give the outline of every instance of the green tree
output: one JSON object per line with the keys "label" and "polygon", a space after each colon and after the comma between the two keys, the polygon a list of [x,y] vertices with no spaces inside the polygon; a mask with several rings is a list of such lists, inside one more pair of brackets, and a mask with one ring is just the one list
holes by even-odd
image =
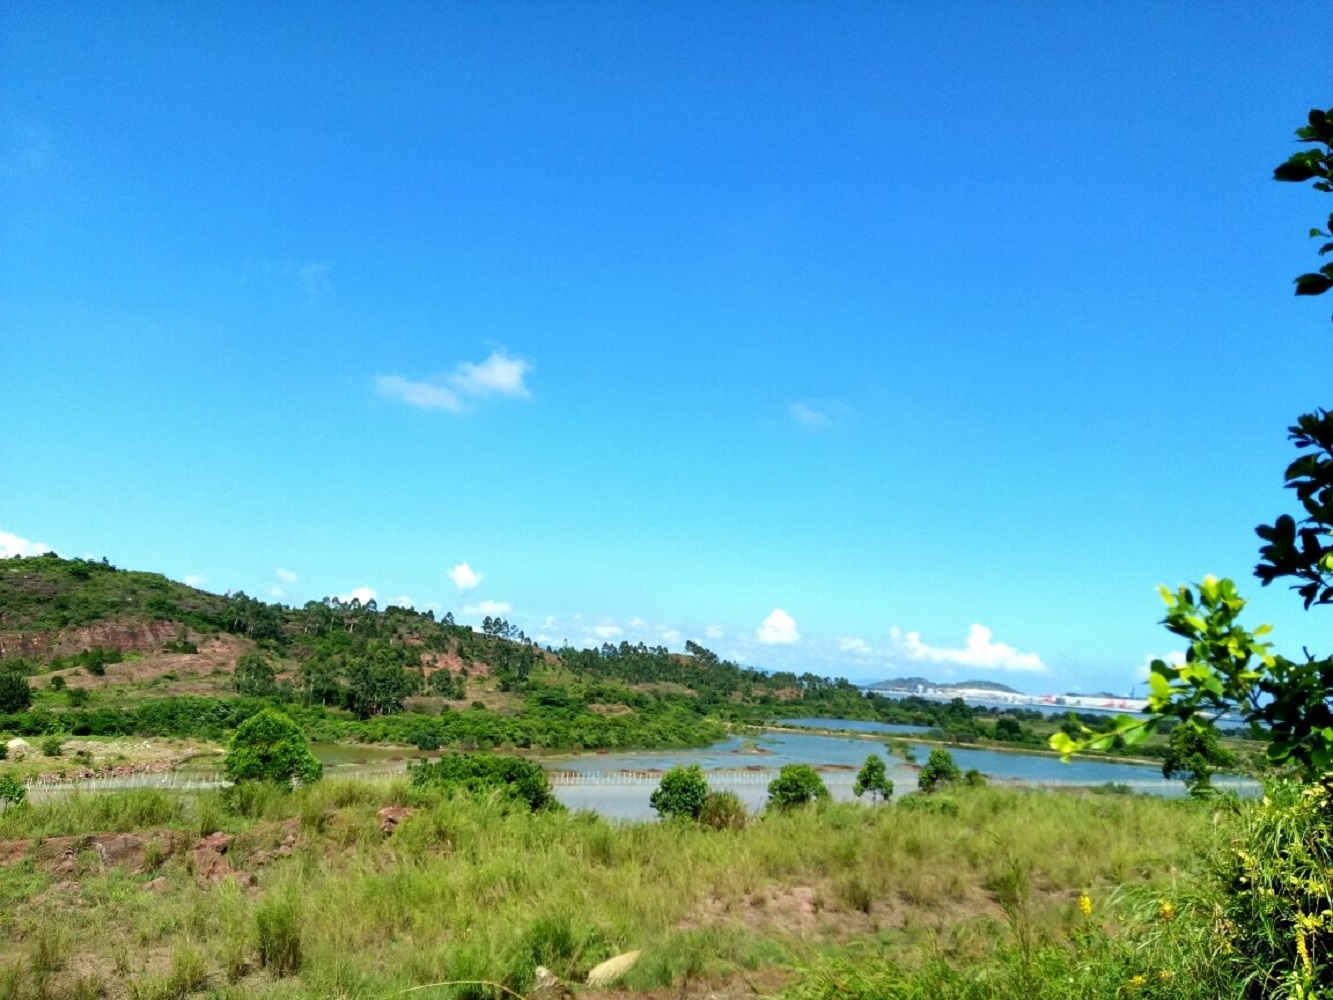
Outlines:
{"label": "green tree", "polygon": [[424,763],[411,768],[410,781],[414,787],[464,791],[473,794],[499,793],[501,797],[523,804],[533,811],[563,809],[550,790],[546,771],[537,763],[519,758],[482,753],[449,753],[432,763]]}
{"label": "green tree", "polygon": [[346,694],[349,708],[362,718],[402,712],[404,699],[420,690],[421,674],[408,667],[420,668],[420,653],[409,647],[392,645],[379,641],[369,642],[364,653],[351,655],[347,658],[346,673],[348,686]]}
{"label": "green tree", "polygon": [[31,706],[32,699],[32,693],[26,678],[22,675],[12,670],[0,671],[0,714],[10,714],[24,711]]}
{"label": "green tree", "polygon": [[1206,797],[1214,793],[1210,776],[1217,770],[1234,766],[1234,757],[1221,746],[1215,726],[1200,725],[1196,719],[1174,727],[1168,736],[1168,752],[1163,762],[1162,771],[1164,777],[1183,779],[1192,796]]}
{"label": "green tree", "polygon": [[305,737],[300,728],[288,717],[275,709],[265,709],[242,723],[235,732],[224,760],[224,773],[233,782],[260,781],[289,785],[294,782],[309,784],[319,780],[322,775],[322,765],[310,751]]}
{"label": "green tree", "polygon": [[867,758],[856,778],[853,787],[854,794],[859,798],[868,791],[872,794],[872,802],[880,800],[886,801],[891,797],[893,790],[893,783],[888,779],[885,761],[877,754],[872,753]]}
{"label": "green tree", "polygon": [[922,791],[930,792],[941,786],[958,782],[962,779],[962,774],[950,752],[938,747],[931,750],[927,759],[918,776],[918,786]]}
{"label": "green tree", "polygon": [[237,661],[233,676],[233,685],[238,694],[249,697],[270,697],[277,694],[276,673],[270,661],[259,653],[251,652],[241,656]]}
{"label": "green tree", "polygon": [[704,807],[709,791],[706,779],[698,764],[687,766],[677,765],[668,770],[650,797],[650,804],[660,817],[667,819],[678,818],[698,819]]}
{"label": "green tree", "polygon": [[829,793],[820,776],[813,766],[806,764],[790,764],[782,767],[777,777],[769,783],[767,801],[768,807],[787,810],[804,805],[812,801],[829,799]]}
{"label": "green tree", "polygon": [[0,778],[0,803],[17,806],[25,802],[27,791],[26,786],[11,774],[2,774]]}

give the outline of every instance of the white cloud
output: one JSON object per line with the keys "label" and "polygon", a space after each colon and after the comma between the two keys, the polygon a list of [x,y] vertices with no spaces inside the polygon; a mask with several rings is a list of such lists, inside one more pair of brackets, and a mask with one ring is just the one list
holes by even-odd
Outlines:
{"label": "white cloud", "polygon": [[402,608],[414,608],[415,606],[411,597],[407,595],[400,595],[390,599],[389,604],[395,606]]}
{"label": "white cloud", "polygon": [[788,413],[797,425],[807,430],[815,431],[828,429],[850,413],[850,409],[838,400],[826,399],[824,400],[800,400],[788,405]]}
{"label": "white cloud", "polygon": [[679,630],[673,629],[666,629],[660,633],[660,641],[669,646],[678,646],[681,642],[683,635]]}
{"label": "white cloud", "polygon": [[183,577],[183,581],[186,585],[198,589],[206,582],[206,577],[201,574],[190,574]]}
{"label": "white cloud", "polygon": [[512,605],[508,602],[486,600],[463,608],[461,613],[468,616],[492,616],[505,614],[512,611]]}
{"label": "white cloud", "polygon": [[376,375],[375,386],[380,394],[397,398],[413,406],[423,409],[437,409],[457,413],[465,412],[469,400],[497,396],[524,398],[531,395],[523,380],[534,368],[531,363],[496,350],[480,363],[460,362],[452,373],[416,381],[397,375]]}
{"label": "white cloud", "polygon": [[710,639],[716,640],[724,637],[724,631],[722,627],[717,625],[708,625],[705,629],[705,636]]}
{"label": "white cloud", "polygon": [[972,624],[963,648],[934,647],[922,642],[919,632],[903,632],[897,628],[890,629],[890,635],[898,654],[909,661],[951,664],[967,667],[1030,672],[1044,672],[1047,668],[1036,653],[1021,653],[1008,644],[993,642],[991,630],[979,624]]}
{"label": "white cloud", "polygon": [[359,600],[361,604],[365,604],[372,600],[378,601],[377,591],[372,588],[363,586],[355,589],[347,594],[339,595],[340,600],[346,603],[354,600]]}
{"label": "white cloud", "polygon": [[1173,651],[1163,655],[1146,654],[1142,662],[1136,670],[1134,675],[1136,681],[1141,682],[1147,681],[1151,673],[1151,665],[1154,660],[1162,660],[1173,666],[1179,666],[1185,664],[1185,653],[1178,651]]}
{"label": "white cloud", "polygon": [[863,639],[855,637],[843,637],[836,640],[837,647],[840,652],[863,656],[872,654],[873,650]]}
{"label": "white cloud", "polygon": [[478,396],[499,395],[521,397],[529,396],[529,392],[524,383],[524,379],[533,366],[525,360],[509,356],[501,351],[493,351],[486,360],[478,364],[467,362],[460,363],[449,379],[450,384],[463,395]]}
{"label": "white cloud", "polygon": [[463,562],[448,570],[447,575],[461,592],[473,589],[480,584],[483,579],[483,575],[473,570],[467,562]]}
{"label": "white cloud", "polygon": [[279,567],[276,571],[276,576],[281,582],[289,585],[297,582],[298,576],[295,572]]}
{"label": "white cloud", "polygon": [[38,555],[51,550],[50,546],[43,542],[31,542],[12,533],[0,530],[0,558],[9,558],[15,556],[29,557]]}
{"label": "white cloud", "polygon": [[399,398],[410,405],[422,409],[439,409],[457,413],[463,410],[463,403],[457,393],[450,389],[430,382],[411,381],[396,375],[380,375],[375,378],[376,389],[380,394]]}
{"label": "white cloud", "polygon": [[272,585],[267,588],[267,593],[274,598],[281,598],[285,596],[283,589],[280,586]]}
{"label": "white cloud", "polygon": [[774,610],[763,622],[756,632],[756,637],[759,642],[766,645],[787,645],[797,643],[801,638],[793,618],[781,608]]}
{"label": "white cloud", "polygon": [[601,625],[599,626],[593,626],[590,630],[593,635],[602,640],[607,640],[615,638],[623,634],[623,630],[617,626],[611,625]]}

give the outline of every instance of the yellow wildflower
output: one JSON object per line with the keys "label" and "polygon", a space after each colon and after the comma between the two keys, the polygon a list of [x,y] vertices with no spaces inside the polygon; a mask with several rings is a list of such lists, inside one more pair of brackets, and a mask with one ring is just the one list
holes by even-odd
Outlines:
{"label": "yellow wildflower", "polygon": [[1147,984],[1147,977],[1141,974],[1135,974],[1129,981],[1129,986],[1132,988],[1139,988]]}
{"label": "yellow wildflower", "polygon": [[1296,934],[1296,948],[1307,975],[1312,974],[1312,964],[1308,950],[1304,931],[1298,927]]}
{"label": "yellow wildflower", "polygon": [[1078,900],[1078,908],[1085,919],[1091,918],[1093,910],[1093,904],[1090,896],[1086,893],[1080,893]]}
{"label": "yellow wildflower", "polygon": [[1168,969],[1164,969],[1159,971],[1158,977],[1160,982],[1165,983],[1169,981],[1174,975],[1173,970]]}
{"label": "yellow wildflower", "polygon": [[1175,915],[1175,908],[1171,901],[1166,899],[1162,899],[1159,904],[1158,916],[1164,921],[1169,921],[1173,919]]}

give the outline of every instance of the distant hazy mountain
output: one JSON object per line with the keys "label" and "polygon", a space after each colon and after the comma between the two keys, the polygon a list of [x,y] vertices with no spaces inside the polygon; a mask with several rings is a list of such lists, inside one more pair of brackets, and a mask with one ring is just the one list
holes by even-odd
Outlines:
{"label": "distant hazy mountain", "polygon": [[985,680],[968,680],[960,682],[939,682],[920,677],[909,677],[905,678],[893,678],[870,685],[871,690],[915,692],[918,688],[947,690],[956,689],[988,690],[1011,694],[1019,694],[1023,693],[1004,684]]}

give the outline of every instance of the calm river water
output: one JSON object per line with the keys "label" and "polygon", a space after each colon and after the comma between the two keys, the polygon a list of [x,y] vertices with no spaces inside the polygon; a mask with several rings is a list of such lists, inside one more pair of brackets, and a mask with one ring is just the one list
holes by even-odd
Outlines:
{"label": "calm river water", "polygon": [[[847,731],[847,736],[769,730],[693,750],[613,752],[534,757],[550,771],[556,796],[571,809],[591,809],[613,819],[653,819],[649,798],[664,771],[678,764],[698,764],[706,773],[711,788],[732,790],[752,809],[763,808],[768,783],[783,764],[804,763],[818,767],[834,799],[850,801],[856,773],[871,752],[885,757],[889,775],[899,793],[916,789],[916,769],[901,758],[887,754],[883,742],[854,735],[882,735],[910,748],[917,762],[924,762],[931,748],[911,740],[923,732],[921,728],[855,720],[793,719],[786,724]],[[1049,755],[954,747],[950,751],[961,770],[976,769],[993,782],[1044,787],[1093,786],[1119,782],[1139,792],[1175,797],[1186,794],[1182,781],[1165,781],[1156,766],[1077,759],[1067,764]],[[325,764],[325,776],[374,779],[404,772],[408,760],[422,756],[417,751],[346,745],[316,745],[311,747]],[[40,797],[78,788],[93,790],[148,786],[196,789],[220,784],[220,758],[189,761],[174,773],[33,787]],[[1220,777],[1214,784],[1248,794],[1258,788],[1251,782]]]}

